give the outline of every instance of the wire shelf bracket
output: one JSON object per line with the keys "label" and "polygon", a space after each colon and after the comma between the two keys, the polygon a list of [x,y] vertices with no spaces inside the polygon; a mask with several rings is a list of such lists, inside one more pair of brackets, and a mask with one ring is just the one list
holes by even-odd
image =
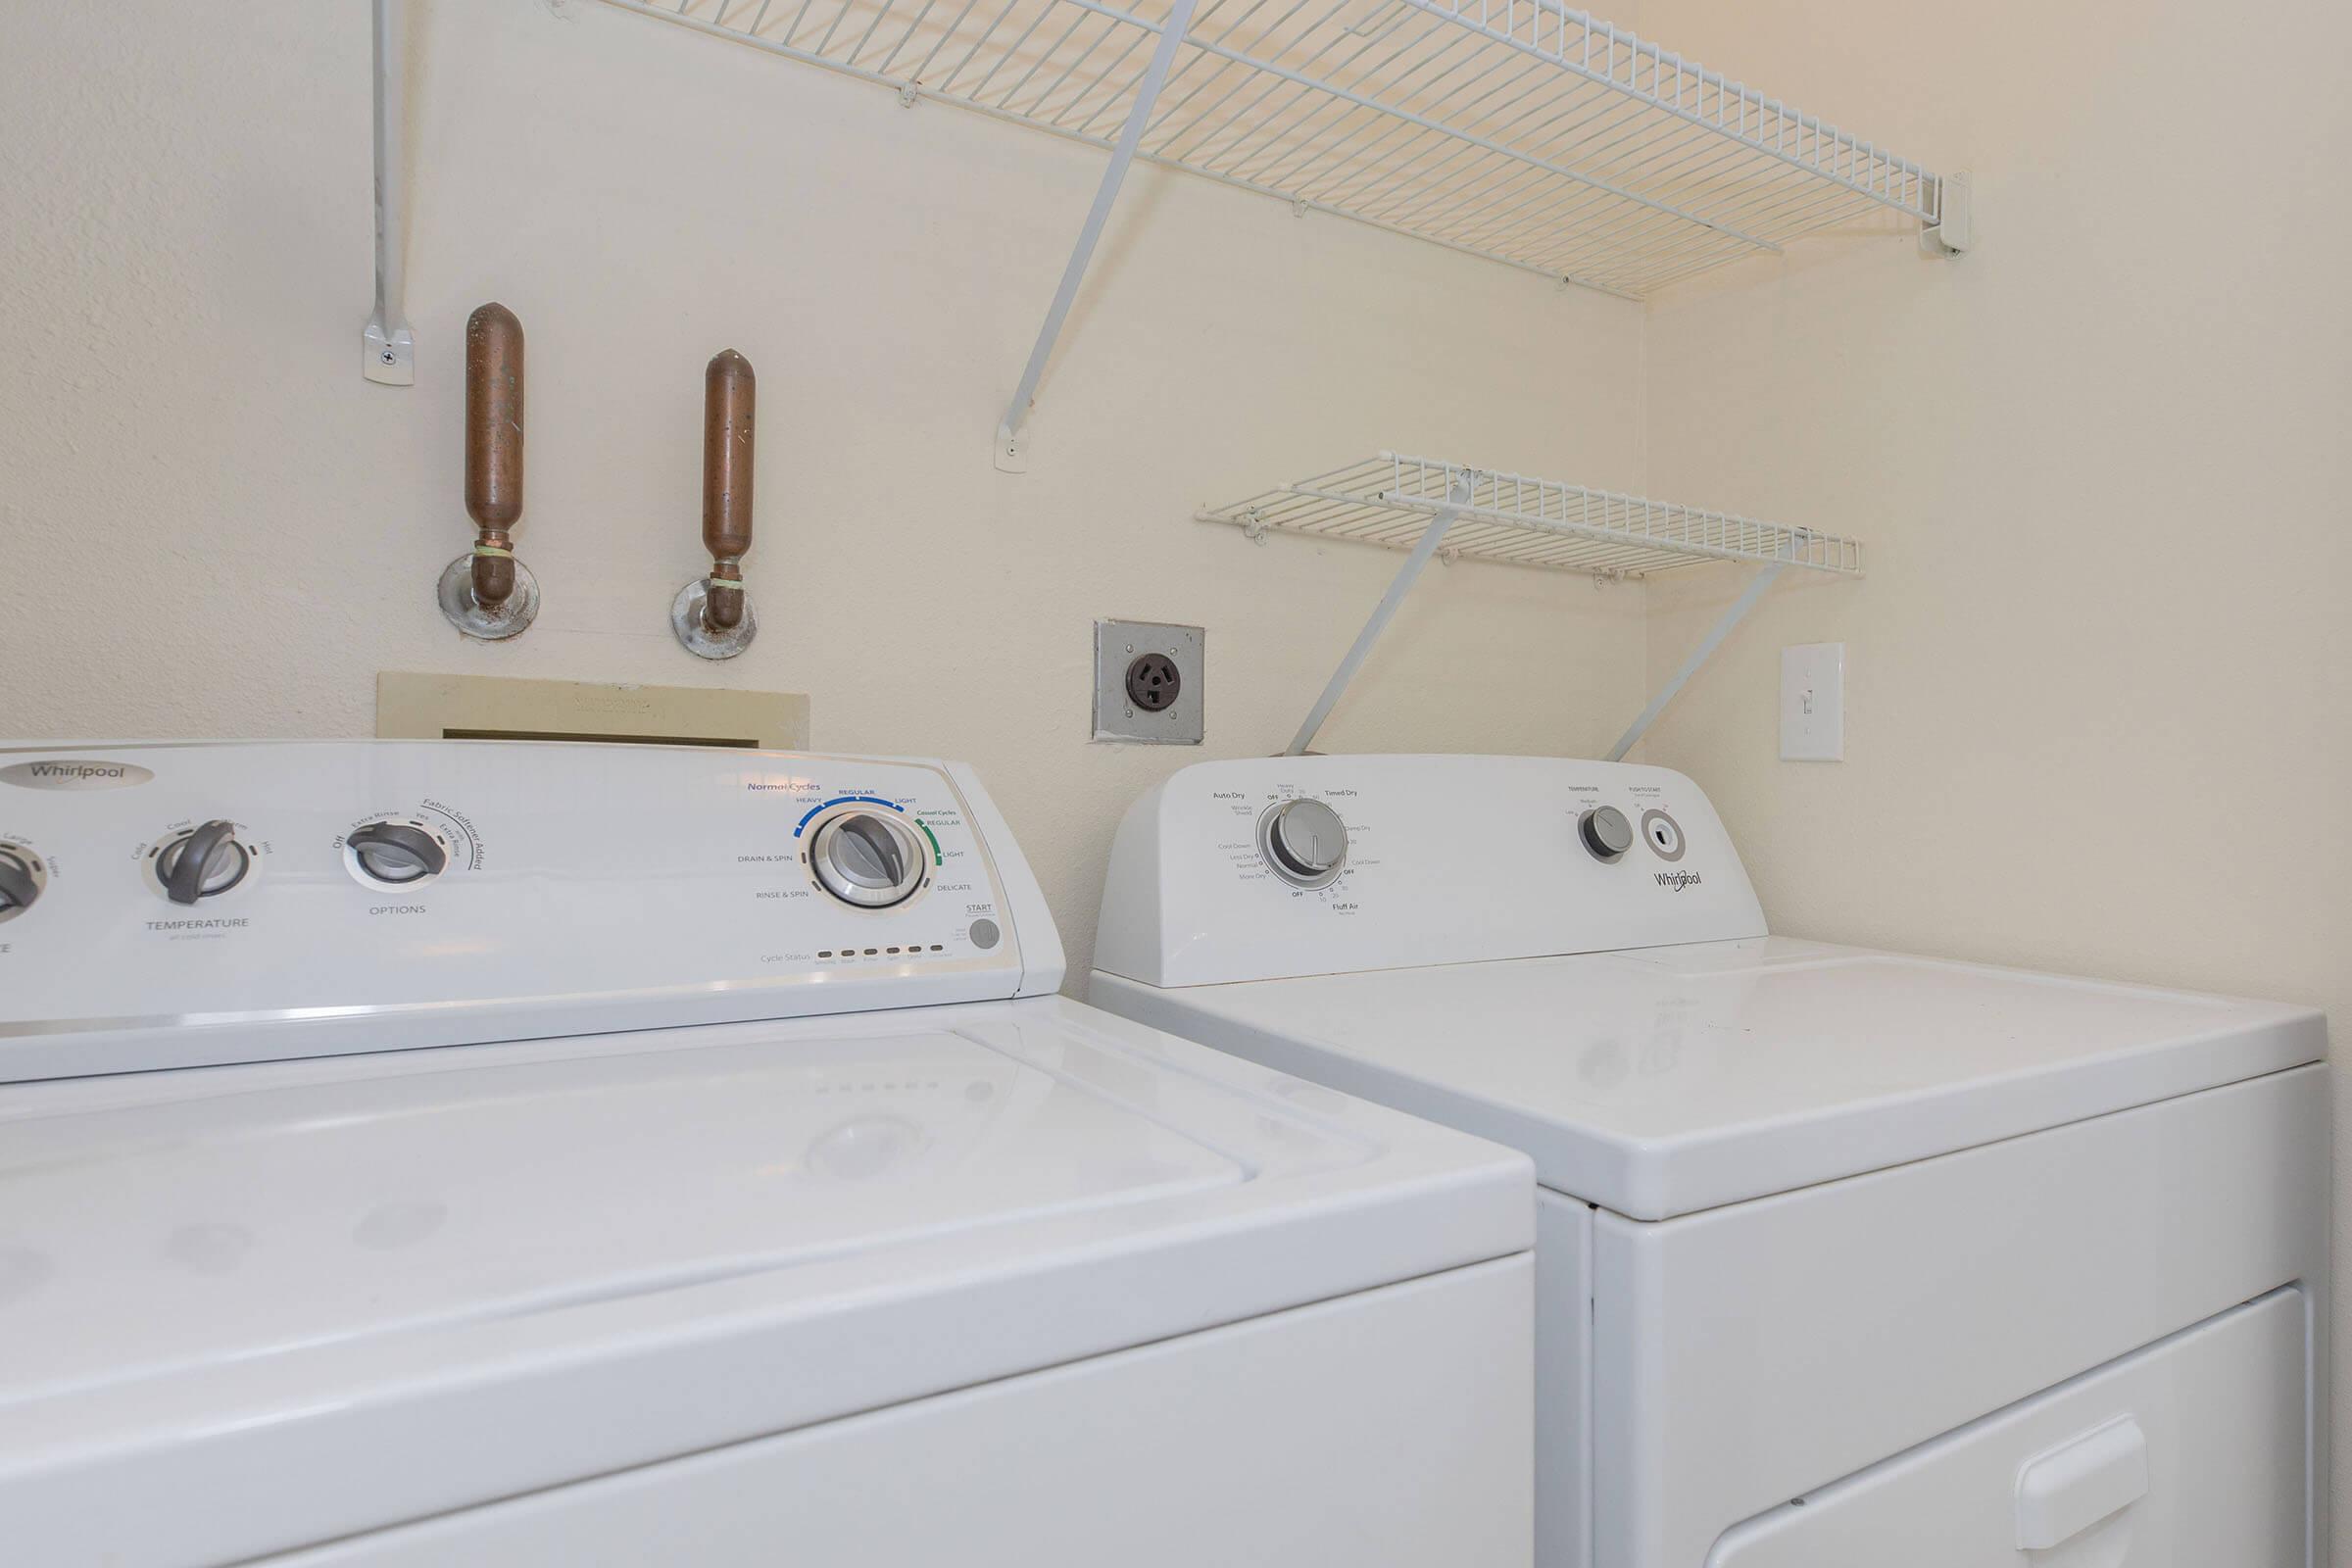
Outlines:
{"label": "wire shelf bracket", "polygon": [[1851,578],[1863,574],[1862,546],[1841,536],[1535,477],[1383,452],[1376,456],[1225,507],[1202,509],[1199,519],[1241,527],[1254,541],[1273,530],[1406,551],[1408,557],[1295,736],[1287,755],[1303,755],[1430,560],[1464,560],[1581,573],[1604,579],[1634,579],[1711,561],[1752,563],[1758,572],[1618,741],[1610,760],[1624,757],[1784,572],[1793,569]]}
{"label": "wire shelf bracket", "polygon": [[1937,184],[1935,220],[1922,230],[1922,245],[1934,255],[1958,256],[1974,248],[1977,242],[1973,212],[1973,182],[1970,173],[1962,170],[1941,177]]}
{"label": "wire shelf bracket", "polygon": [[1159,36],[1036,340],[996,433],[993,458],[999,470],[1017,473],[1027,470],[1027,447],[1020,433],[1033,409],[1036,391],[1170,71],[1179,47],[1189,30],[1199,0],[1175,0],[1174,8],[1160,27]]}
{"label": "wire shelf bracket", "polygon": [[404,110],[407,21],[406,0],[372,0],[374,249],[374,308],[364,329],[363,373],[368,380],[387,385],[412,386],[416,374],[414,334],[405,315],[405,254],[407,231]]}
{"label": "wire shelf bracket", "polygon": [[1699,273],[1877,214],[1911,220],[1933,251],[1956,255],[1975,243],[1966,177],[1941,174],[1555,0],[604,0],[607,4],[890,88],[903,104],[929,98],[1093,146],[1112,155],[1027,365],[998,426],[998,466],[1018,468],[1031,403],[1122,179],[1137,157],[1278,199],[1298,213],[1337,216],[1609,294],[1639,299]]}

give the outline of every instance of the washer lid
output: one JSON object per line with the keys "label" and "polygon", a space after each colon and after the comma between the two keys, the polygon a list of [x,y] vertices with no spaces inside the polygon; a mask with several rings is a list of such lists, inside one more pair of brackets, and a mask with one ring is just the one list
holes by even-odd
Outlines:
{"label": "washer lid", "polygon": [[[124,1561],[233,1559],[559,1483],[1502,1255],[1530,1244],[1525,1158],[1317,1089],[1285,1096],[1263,1071],[1055,999],[898,1014],[28,1085],[0,1091],[0,1516],[11,1519],[12,1554]],[[121,1508],[122,1497],[206,1497],[203,1509]]]}
{"label": "washer lid", "polygon": [[1097,1001],[1276,1067],[1516,1146],[1534,1155],[1543,1185],[1639,1219],[1659,1219],[1968,1148],[2318,1060],[2326,1054],[2324,1016],[2307,1008],[1906,956],[1773,937],[1630,952],[1163,990],[1098,975]]}

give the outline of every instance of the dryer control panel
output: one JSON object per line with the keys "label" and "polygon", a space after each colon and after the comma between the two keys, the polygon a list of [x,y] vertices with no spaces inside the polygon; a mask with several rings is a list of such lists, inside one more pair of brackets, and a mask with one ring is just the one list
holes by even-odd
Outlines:
{"label": "dryer control panel", "polygon": [[976,778],[953,763],[645,746],[449,741],[68,746],[0,751],[0,1080],[1007,998],[1057,988],[1062,955],[1031,876]]}
{"label": "dryer control panel", "polygon": [[1540,758],[1337,756],[1206,762],[1181,770],[1131,808],[1114,841],[1096,951],[1096,968],[1152,985],[1192,985],[1624,949],[1765,935],[1764,917],[1736,851],[1706,797],[1683,774],[1642,765]]}

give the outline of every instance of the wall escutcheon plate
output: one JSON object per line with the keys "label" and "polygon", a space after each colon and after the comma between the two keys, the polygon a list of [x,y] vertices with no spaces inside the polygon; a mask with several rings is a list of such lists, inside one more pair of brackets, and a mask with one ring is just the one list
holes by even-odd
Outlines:
{"label": "wall escutcheon plate", "polygon": [[[1093,739],[1147,744],[1199,745],[1204,732],[1204,630],[1197,626],[1102,619],[1095,622]],[[1154,710],[1133,693],[1139,689],[1167,704]],[[1130,669],[1149,661],[1149,671],[1131,684]],[[1175,667],[1174,692],[1170,692],[1163,660]]]}

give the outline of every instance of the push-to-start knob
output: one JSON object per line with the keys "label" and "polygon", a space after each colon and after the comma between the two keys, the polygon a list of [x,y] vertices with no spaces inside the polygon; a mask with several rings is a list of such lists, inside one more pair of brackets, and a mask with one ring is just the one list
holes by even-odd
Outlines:
{"label": "push-to-start knob", "polygon": [[817,830],[808,853],[812,872],[823,890],[853,906],[881,909],[903,902],[914,893],[923,881],[925,860],[912,833],[899,822],[879,812],[850,812],[827,820]]}
{"label": "push-to-start knob", "polygon": [[1602,806],[1585,811],[1579,821],[1580,837],[1591,854],[1604,861],[1615,861],[1629,851],[1634,840],[1633,826],[1623,812],[1614,807]]}
{"label": "push-to-start knob", "polygon": [[0,924],[27,910],[40,897],[45,882],[44,869],[39,859],[28,851],[14,846],[0,845]]}
{"label": "push-to-start knob", "polygon": [[229,891],[244,880],[250,868],[250,855],[235,837],[235,824],[217,818],[179,835],[161,850],[155,863],[156,877],[166,897],[175,904],[189,905]]}
{"label": "push-to-start knob", "polygon": [[1348,850],[1347,827],[1337,812],[1320,800],[1299,799],[1277,803],[1261,816],[1258,836],[1261,853],[1268,865],[1284,880],[1305,889],[1329,886],[1345,868]]}
{"label": "push-to-start knob", "polygon": [[388,886],[404,886],[428,880],[446,869],[449,858],[446,846],[435,834],[408,822],[371,822],[352,831],[344,840],[362,876]]}

